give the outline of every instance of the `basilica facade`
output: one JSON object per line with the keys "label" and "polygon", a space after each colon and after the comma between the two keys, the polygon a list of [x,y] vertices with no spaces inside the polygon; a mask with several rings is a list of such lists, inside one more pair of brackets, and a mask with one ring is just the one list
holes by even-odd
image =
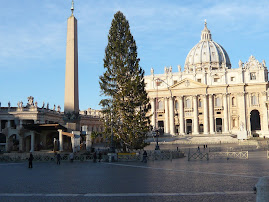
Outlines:
{"label": "basilica facade", "polygon": [[215,135],[220,134],[229,135],[237,135],[238,139],[247,139],[252,136],[269,137],[268,124],[268,72],[265,61],[259,62],[254,56],[250,56],[249,60],[244,63],[240,60],[237,68],[232,69],[228,54],[222,46],[212,40],[211,33],[205,21],[205,26],[201,33],[201,40],[191,49],[186,58],[183,72],[180,65],[177,72],[172,72],[172,67],[164,67],[164,74],[154,74],[154,68],[151,69],[151,75],[145,76],[146,89],[151,103],[151,125],[163,133],[173,135]]}

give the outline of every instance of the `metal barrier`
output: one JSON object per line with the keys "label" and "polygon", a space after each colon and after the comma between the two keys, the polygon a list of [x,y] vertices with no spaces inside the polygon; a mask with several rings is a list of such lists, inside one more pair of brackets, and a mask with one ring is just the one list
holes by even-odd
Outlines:
{"label": "metal barrier", "polygon": [[209,159],[218,159],[222,158],[231,159],[229,158],[234,159],[248,159],[248,151],[242,151],[240,152],[213,152],[209,153]]}
{"label": "metal barrier", "polygon": [[188,154],[188,161],[190,161],[192,159],[197,160],[195,159],[200,159],[200,160],[204,159],[209,160],[209,156],[208,153],[204,153],[198,152],[196,153],[191,153],[193,154],[189,153]]}
{"label": "metal barrier", "polygon": [[[179,158],[184,157],[184,153],[179,151],[163,150],[153,150],[151,151],[147,150],[147,158],[149,161],[164,160],[170,160]],[[119,153],[118,156],[118,161],[139,161],[143,159],[143,152],[141,151],[134,153]]]}
{"label": "metal barrier", "polygon": [[[219,159],[223,158],[227,159],[227,160],[231,158],[232,159],[248,159],[248,151],[243,151],[239,152],[211,152],[203,153],[201,152],[191,153],[189,151],[188,156],[188,161],[192,160],[191,159],[195,160],[199,159],[201,160],[206,159],[204,160],[215,159]],[[267,151],[267,158],[269,158],[268,155],[269,155]]]}
{"label": "metal barrier", "polygon": [[[13,156],[5,155],[0,155],[0,162],[15,162],[28,160],[29,156],[28,154],[26,157],[26,154],[19,154],[15,155],[11,155]],[[48,155],[35,155],[34,153],[33,157],[34,157],[33,161],[45,162],[52,161],[56,161],[56,157],[54,154]],[[93,159],[93,155],[91,154],[89,155],[74,155],[74,161],[90,161]],[[69,155],[67,154],[63,154],[65,155],[61,155],[61,161],[68,161],[69,159]]]}

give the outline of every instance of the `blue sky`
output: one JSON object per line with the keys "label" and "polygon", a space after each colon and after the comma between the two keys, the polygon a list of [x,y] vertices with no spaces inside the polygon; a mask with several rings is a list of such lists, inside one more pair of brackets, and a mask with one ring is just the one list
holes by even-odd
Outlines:
{"label": "blue sky", "polygon": [[[99,103],[100,99],[99,77],[104,71],[103,65],[104,51],[107,44],[107,37],[114,14],[119,10],[123,12],[129,22],[131,30],[138,47],[138,55],[141,60],[140,65],[148,75],[152,66],[156,73],[163,73],[164,66],[173,66],[173,72],[177,72],[177,64],[184,66],[186,56],[192,47],[199,42],[201,32],[204,26],[204,19],[206,19],[214,41],[223,46],[229,55],[233,68],[237,68],[239,59],[245,62],[253,54],[260,62],[264,59],[269,65],[269,54],[268,50],[269,44],[269,1],[238,1],[234,0],[216,1],[202,0],[198,1],[158,0],[75,0],[75,9],[74,14],[78,21],[79,75],[79,88],[80,110],[89,108],[100,109]],[[1,8],[0,39],[1,44],[0,53],[0,102],[6,107],[9,100],[12,106],[17,106],[17,102],[22,100],[26,104],[28,96],[33,96],[40,107],[43,102],[58,105],[63,108],[64,100],[65,54],[67,19],[70,15],[71,0],[44,0],[40,1],[34,0],[12,0],[8,1],[1,1]]]}

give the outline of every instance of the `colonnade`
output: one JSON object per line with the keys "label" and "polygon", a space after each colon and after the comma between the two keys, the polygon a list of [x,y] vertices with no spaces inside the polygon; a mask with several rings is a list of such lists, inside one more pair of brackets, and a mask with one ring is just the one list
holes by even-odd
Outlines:
{"label": "colonnade", "polygon": [[[177,110],[179,111],[179,129],[178,133],[182,135],[187,134],[186,120],[191,118],[192,122],[192,134],[194,135],[199,134],[199,121],[198,116],[199,118],[198,101],[198,95],[194,95],[192,96],[188,96],[188,98],[192,97],[192,103],[191,108],[186,108],[184,102],[184,96],[177,96],[177,100],[179,101],[179,105]],[[215,124],[214,105],[214,94],[209,94],[207,95],[201,95],[203,102],[203,118],[203,123],[200,122],[200,124],[203,124],[203,134],[206,135],[211,134],[215,134],[216,130]],[[164,132],[167,134],[175,135],[175,110],[174,105],[175,101],[175,97],[166,97],[161,99],[164,101],[165,108],[164,106],[164,117],[165,115],[164,124]],[[222,103],[221,107],[223,124],[222,125],[222,133],[229,133],[228,106],[228,98],[227,94],[222,94]],[[156,102],[156,98],[151,99],[152,124],[155,129],[158,127],[158,118]],[[185,113],[189,111],[191,115]]]}

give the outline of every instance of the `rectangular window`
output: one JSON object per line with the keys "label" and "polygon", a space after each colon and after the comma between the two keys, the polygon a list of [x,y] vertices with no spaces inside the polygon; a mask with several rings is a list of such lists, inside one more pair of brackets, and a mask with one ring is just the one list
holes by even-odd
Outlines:
{"label": "rectangular window", "polygon": [[235,77],[231,77],[231,81],[235,81]]}
{"label": "rectangular window", "polygon": [[221,101],[219,97],[218,96],[215,100],[215,105],[216,107],[220,107],[221,105]]}
{"label": "rectangular window", "polygon": [[251,98],[251,102],[253,106],[258,105],[258,101],[256,96],[254,94]]}
{"label": "rectangular window", "polygon": [[158,86],[161,86],[161,82],[156,82],[157,87]]}
{"label": "rectangular window", "polygon": [[198,80],[196,81],[201,83],[201,79],[196,79]]}
{"label": "rectangular window", "polygon": [[250,80],[256,80],[256,74],[257,73],[254,72],[250,73]]}
{"label": "rectangular window", "polygon": [[175,80],[174,79],[173,84],[176,84],[177,82],[177,80]]}
{"label": "rectangular window", "polygon": [[214,78],[214,82],[220,82],[220,78]]}

